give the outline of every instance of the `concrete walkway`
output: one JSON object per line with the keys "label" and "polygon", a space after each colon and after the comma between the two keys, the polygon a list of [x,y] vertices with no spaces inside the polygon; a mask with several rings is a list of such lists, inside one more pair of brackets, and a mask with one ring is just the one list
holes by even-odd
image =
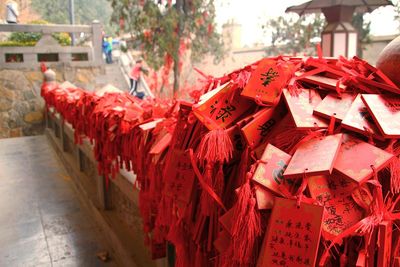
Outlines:
{"label": "concrete walkway", "polygon": [[104,263],[97,258],[96,253],[111,250],[107,246],[103,236],[88,212],[78,199],[71,181],[45,136],[0,139],[0,266],[117,266],[114,260]]}

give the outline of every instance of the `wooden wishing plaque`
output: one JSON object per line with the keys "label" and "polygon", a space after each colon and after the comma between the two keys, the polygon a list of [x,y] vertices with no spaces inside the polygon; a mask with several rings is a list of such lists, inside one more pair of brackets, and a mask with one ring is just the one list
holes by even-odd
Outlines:
{"label": "wooden wishing plaque", "polygon": [[219,222],[223,227],[223,229],[227,231],[231,236],[232,234],[232,230],[234,219],[234,215],[235,211],[233,207],[226,212],[226,213],[219,217]]}
{"label": "wooden wishing plaque", "polygon": [[315,138],[301,144],[297,149],[289,163],[283,175],[286,178],[299,178],[305,175],[327,175],[331,173],[336,158],[341,144],[342,134],[324,136],[326,137]]}
{"label": "wooden wishing plaque", "polygon": [[170,160],[165,172],[167,178],[165,181],[165,185],[166,195],[181,202],[185,204],[189,203],[192,195],[192,192],[195,180],[195,175],[191,163],[189,154],[186,152],[178,149],[174,149],[173,158]]}
{"label": "wooden wishing plaque", "polygon": [[394,155],[363,141],[351,136],[352,135],[345,134],[343,138],[342,143],[337,158],[333,167],[335,172],[346,177],[347,177],[360,184],[372,177],[373,173],[371,166],[374,166],[375,170],[378,171],[387,166],[394,157]]}
{"label": "wooden wishing plaque", "polygon": [[314,115],[313,116],[313,111],[316,106],[321,102],[321,98],[319,94],[315,90],[311,89],[301,89],[298,95],[291,95],[287,89],[283,89],[283,94],[291,115],[294,120],[295,124],[298,129],[310,129],[327,128],[327,122],[324,120]]}
{"label": "wooden wishing plaque", "polygon": [[274,202],[275,197],[273,193],[259,184],[255,184],[254,187],[255,196],[257,204],[257,207],[259,210],[272,209]]}
{"label": "wooden wishing plaque", "polygon": [[336,120],[342,121],[350,108],[353,101],[355,97],[353,94],[343,93],[339,98],[337,94],[331,93],[326,96],[316,107],[313,112],[314,114],[325,118],[329,120],[333,114]]}
{"label": "wooden wishing plaque", "polygon": [[371,135],[375,138],[382,140],[383,138],[381,135],[379,130],[375,124],[372,117],[368,111],[366,106],[363,102],[360,93],[354,100],[351,106],[342,122],[343,128],[354,131],[360,133],[364,135]]}
{"label": "wooden wishing plaque", "polygon": [[291,158],[291,156],[272,145],[268,144],[261,158],[262,163],[261,161],[258,165],[255,171],[252,180],[278,194],[283,196],[279,188],[283,183],[283,174]]}
{"label": "wooden wishing plaque", "polygon": [[286,61],[285,64],[281,64],[276,60],[266,58],[260,61],[256,69],[252,74],[247,85],[246,85],[241,94],[243,96],[251,98],[257,98],[264,103],[269,104],[274,104],[281,93],[283,88],[292,74],[293,64],[289,64]]}
{"label": "wooden wishing plaque", "polygon": [[357,183],[356,183],[350,179],[333,175],[328,176],[322,175],[314,176],[308,178],[308,186],[311,197],[324,206],[325,211],[322,226],[323,231],[322,234],[324,238],[330,240],[344,231],[362,219],[363,213],[362,209],[353,199],[351,195],[352,191],[357,187]]}
{"label": "wooden wishing plaque", "polygon": [[363,100],[371,114],[376,124],[385,138],[400,138],[400,98],[390,97],[374,94],[363,94],[362,97]]}
{"label": "wooden wishing plaque", "polygon": [[[317,75],[309,75],[311,76],[306,76],[299,79],[301,81],[302,81],[319,86],[321,89],[336,90],[336,85],[338,81],[339,80],[323,76]],[[347,86],[346,86],[341,83],[340,82],[339,87],[342,91],[346,90]],[[296,72],[296,76],[300,76],[305,73],[301,72]]]}
{"label": "wooden wishing plaque", "polygon": [[253,104],[251,100],[241,97],[239,90],[235,89],[230,84],[226,84],[218,88],[213,90],[204,95],[203,96],[198,104],[193,105],[193,111],[196,117],[210,130],[226,128],[231,125],[242,115],[248,111]]}
{"label": "wooden wishing plaque", "polygon": [[275,107],[266,108],[256,113],[253,120],[246,124],[241,130],[242,133],[248,145],[253,149],[257,147],[266,139],[268,135],[283,117],[285,114],[283,104]]}
{"label": "wooden wishing plaque", "polygon": [[215,240],[213,244],[214,244],[214,246],[219,253],[224,253],[229,247],[232,242],[231,239],[231,235],[226,230],[222,229],[218,234],[218,236]]}
{"label": "wooden wishing plaque", "polygon": [[291,267],[311,267],[315,265],[320,238],[323,213],[323,207],[315,205],[303,203],[298,207],[295,200],[280,198],[276,198],[270,219],[268,228],[264,239],[259,258],[257,263],[257,267],[278,267],[282,266]]}

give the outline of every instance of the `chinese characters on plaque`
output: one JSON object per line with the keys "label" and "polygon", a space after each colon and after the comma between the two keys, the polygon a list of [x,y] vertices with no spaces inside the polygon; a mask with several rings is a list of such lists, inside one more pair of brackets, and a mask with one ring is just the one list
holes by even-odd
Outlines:
{"label": "chinese characters on plaque", "polygon": [[321,227],[323,212],[323,207],[315,205],[302,203],[298,207],[296,200],[276,198],[270,219],[266,235],[261,249],[260,256],[257,263],[257,267],[311,267],[315,266],[321,231]]}

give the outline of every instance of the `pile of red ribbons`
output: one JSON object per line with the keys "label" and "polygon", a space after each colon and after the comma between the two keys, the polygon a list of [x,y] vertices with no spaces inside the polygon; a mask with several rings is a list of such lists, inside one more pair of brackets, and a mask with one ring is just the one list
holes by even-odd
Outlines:
{"label": "pile of red ribbons", "polygon": [[205,84],[202,91],[192,92],[194,102],[150,100],[141,101],[125,93],[106,93],[101,96],[77,88],[44,82],[41,92],[48,106],[55,109],[75,129],[76,143],[85,136],[94,142],[94,151],[100,174],[111,178],[122,168],[136,172],[139,191],[139,204],[146,240],[154,258],[165,257],[167,241],[174,245],[176,254],[175,266],[400,266],[400,235],[397,225],[400,219],[400,160],[400,89],[379,70],[359,58],[304,58],[279,56],[274,58],[266,58],[217,79],[199,71]]}

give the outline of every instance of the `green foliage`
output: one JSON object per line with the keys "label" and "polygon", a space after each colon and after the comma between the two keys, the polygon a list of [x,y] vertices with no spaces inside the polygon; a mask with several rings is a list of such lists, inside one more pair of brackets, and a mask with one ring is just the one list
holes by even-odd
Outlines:
{"label": "green foliage", "polygon": [[366,44],[370,43],[370,28],[371,22],[368,22],[364,21],[363,17],[364,13],[355,13],[353,16],[352,20],[352,24],[357,31],[358,33],[358,43],[357,52],[358,56],[362,57],[362,55],[363,49]]}
{"label": "green foliage", "polygon": [[[314,54],[315,56],[315,45],[311,42],[313,38],[322,36],[320,35],[325,25],[325,18],[321,15],[307,15],[300,17],[296,15],[279,16],[278,18],[269,20],[264,27],[266,31],[270,30],[271,36],[271,40],[272,46],[268,48],[266,52],[271,55],[281,54],[279,53],[294,54],[304,52],[309,55]],[[363,45],[364,45],[370,42],[370,22],[364,21],[362,13],[354,13],[352,23],[358,34],[358,55],[362,56]]]}
{"label": "green foliage", "polygon": [[55,33],[51,36],[57,40],[60,45],[65,46],[70,46],[71,44],[71,38],[69,34],[64,32],[60,33]]}
{"label": "green foliage", "polygon": [[[116,27],[111,26],[110,22],[110,18],[112,10],[110,5],[107,0],[74,0],[75,18],[75,24],[90,24],[94,20],[98,20],[104,25],[104,29],[107,34],[112,34],[116,32]],[[61,24],[70,24],[69,15],[69,0],[32,0],[32,6],[36,12],[41,15],[42,18],[52,23]]]}
{"label": "green foliage", "polygon": [[[173,1],[135,0],[110,0],[113,9],[112,18],[113,23],[119,24],[120,19],[124,19],[125,31],[130,33],[136,40],[146,59],[147,64],[156,70],[160,69],[166,62],[166,57],[171,56],[176,66],[180,60],[184,45],[190,53],[192,62],[197,62],[207,53],[213,54],[217,60],[222,59],[223,55],[222,42],[219,34],[215,32],[215,10],[213,0],[177,0],[175,4],[171,6],[167,3]],[[175,82],[179,77],[179,70],[174,68],[175,76]]]}
{"label": "green foliage", "polygon": [[8,39],[9,41],[17,43],[33,43],[35,44],[41,38],[42,34],[40,33],[21,32],[14,32],[12,33],[11,33]]}
{"label": "green foliage", "polygon": [[[0,46],[33,46],[41,39],[42,35],[41,33],[23,32],[14,32],[9,35],[8,41],[0,43]],[[57,40],[59,44],[63,46],[67,46],[71,45],[71,39],[68,33],[55,33],[51,36]],[[50,23],[44,20],[36,20],[38,21],[32,21],[28,23],[30,24],[48,24]]]}
{"label": "green foliage", "polygon": [[0,42],[0,47],[11,47],[28,46],[34,46],[36,43],[36,41],[32,42],[33,41],[27,42],[10,41],[4,41]]}
{"label": "green foliage", "polygon": [[272,46],[267,49],[267,54],[277,54],[281,53],[288,54],[294,54],[302,52],[313,54],[315,50],[315,46],[312,42],[313,38],[320,37],[325,23],[324,18],[320,15],[308,15],[300,17],[296,15],[294,16],[288,15],[286,16],[279,16],[278,18],[267,21],[266,26],[263,27],[265,31],[270,31],[271,37],[271,42]]}

